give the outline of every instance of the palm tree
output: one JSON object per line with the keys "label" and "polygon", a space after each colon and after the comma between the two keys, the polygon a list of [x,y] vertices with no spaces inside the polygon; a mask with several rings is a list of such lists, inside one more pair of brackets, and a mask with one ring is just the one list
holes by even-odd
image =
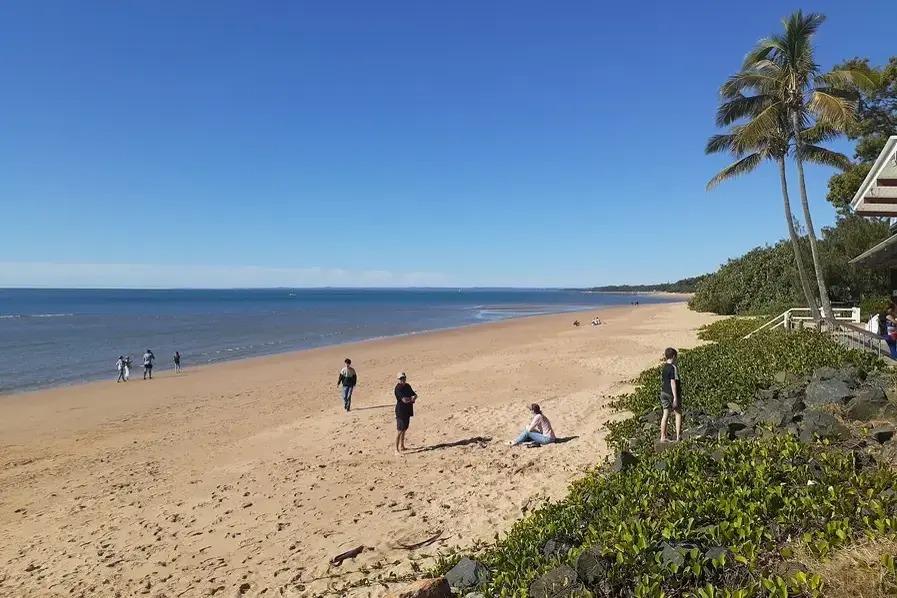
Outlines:
{"label": "palm tree", "polygon": [[[875,88],[877,75],[869,69],[861,68],[820,73],[814,58],[813,37],[825,19],[824,15],[813,13],[805,14],[799,10],[783,21],[785,32],[760,40],[745,59],[741,71],[730,78],[721,90],[723,96],[758,109],[755,116],[740,132],[748,145],[757,146],[780,126],[783,113],[794,144],[793,156],[796,161],[801,200],[817,282],[823,318],[831,316],[831,305],[817,248],[817,239],[809,206],[802,163],[810,158],[799,133],[816,123],[830,133],[844,130],[853,122],[856,103],[856,87]],[[752,96],[742,95],[745,90],[757,94]]]}
{"label": "palm tree", "polygon": [[[713,135],[708,141],[705,153],[730,153],[738,160],[721,171],[706,185],[708,191],[725,181],[751,172],[767,159],[776,163],[779,169],[785,216],[799,277],[805,300],[815,320],[819,318],[819,311],[804,265],[802,254],[791,208],[786,173],[786,157],[793,153],[791,142],[791,130],[785,114],[780,112],[777,119],[777,127],[756,143],[747,142],[743,134],[745,125],[733,125],[726,134]],[[802,131],[801,135],[806,159],[812,162],[846,168],[850,163],[846,156],[814,144],[826,139],[828,132],[820,127]],[[734,119],[749,118],[763,112],[763,103],[749,100],[740,94],[719,106],[717,121],[721,126]]]}

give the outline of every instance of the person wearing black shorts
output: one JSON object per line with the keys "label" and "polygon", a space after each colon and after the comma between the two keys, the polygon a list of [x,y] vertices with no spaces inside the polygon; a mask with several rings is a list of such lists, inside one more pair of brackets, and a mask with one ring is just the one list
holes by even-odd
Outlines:
{"label": "person wearing black shorts", "polygon": [[407,383],[406,373],[402,372],[397,377],[398,382],[395,388],[396,405],[395,414],[396,412],[397,432],[395,446],[395,454],[401,457],[406,449],[405,444],[405,435],[410,424],[410,419],[413,415],[413,406],[417,396],[411,385]]}
{"label": "person wearing black shorts", "polygon": [[664,355],[665,361],[662,372],[662,389],[660,395],[660,401],[663,412],[660,425],[660,442],[667,442],[667,423],[670,410],[674,412],[675,418],[676,442],[680,440],[682,421],[682,389],[677,362],[678,355],[676,350],[672,348],[666,348]]}

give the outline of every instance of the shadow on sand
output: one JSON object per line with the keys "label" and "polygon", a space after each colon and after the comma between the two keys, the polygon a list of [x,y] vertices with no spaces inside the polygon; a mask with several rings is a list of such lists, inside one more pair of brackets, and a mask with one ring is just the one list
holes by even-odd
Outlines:
{"label": "shadow on sand", "polygon": [[352,407],[352,411],[360,411],[378,409],[386,408],[394,406],[393,404],[388,404],[384,405],[379,405],[364,407]]}
{"label": "shadow on sand", "polygon": [[492,440],[491,437],[486,437],[478,436],[470,438],[451,442],[435,444],[435,445],[417,448],[413,448],[408,450],[409,453],[414,453],[438,450],[473,445],[477,445],[480,447],[484,447]]}

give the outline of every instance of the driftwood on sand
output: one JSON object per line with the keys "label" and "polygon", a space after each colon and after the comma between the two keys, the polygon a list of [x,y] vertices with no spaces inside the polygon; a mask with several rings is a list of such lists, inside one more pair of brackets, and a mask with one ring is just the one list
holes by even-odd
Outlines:
{"label": "driftwood on sand", "polygon": [[339,567],[344,560],[355,558],[365,550],[365,546],[358,546],[358,547],[340,554],[336,556],[330,561],[333,566]]}

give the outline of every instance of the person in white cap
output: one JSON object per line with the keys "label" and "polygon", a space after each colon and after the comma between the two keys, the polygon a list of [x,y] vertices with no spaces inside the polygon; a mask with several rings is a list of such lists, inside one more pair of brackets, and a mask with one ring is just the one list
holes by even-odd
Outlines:
{"label": "person in white cap", "polygon": [[397,375],[398,382],[395,388],[396,405],[395,414],[396,412],[397,432],[395,446],[395,454],[401,456],[406,449],[405,444],[405,435],[410,424],[410,419],[413,415],[413,406],[417,396],[411,385],[407,383],[406,373],[402,372]]}

